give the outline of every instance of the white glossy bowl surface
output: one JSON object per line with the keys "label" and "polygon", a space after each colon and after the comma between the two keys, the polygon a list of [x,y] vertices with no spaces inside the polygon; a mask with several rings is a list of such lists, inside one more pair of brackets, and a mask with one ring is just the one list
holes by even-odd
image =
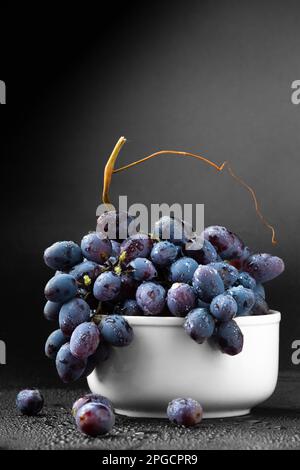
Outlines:
{"label": "white glossy bowl surface", "polygon": [[244,335],[244,347],[240,354],[232,357],[220,352],[211,340],[201,345],[194,342],[181,327],[185,319],[169,317],[126,317],[134,330],[134,339],[130,346],[122,348],[112,348],[112,353],[108,360],[98,366],[88,378],[88,383],[91,391],[108,397],[113,403],[118,413],[138,417],[166,417],[166,407],[172,399],[180,397],[190,397],[200,401],[204,410],[204,417],[227,417],[248,414],[252,408],[271,396],[276,386],[278,374],[280,312],[272,311],[270,315],[240,317],[236,319]]}

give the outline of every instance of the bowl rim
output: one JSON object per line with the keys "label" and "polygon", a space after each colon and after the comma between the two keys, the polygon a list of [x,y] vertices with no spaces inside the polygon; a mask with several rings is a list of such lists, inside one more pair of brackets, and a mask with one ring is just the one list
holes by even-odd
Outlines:
{"label": "bowl rim", "polygon": [[[123,316],[132,326],[182,326],[185,320],[185,317],[170,317],[148,316]],[[252,315],[237,317],[233,319],[241,326],[254,326],[275,324],[280,322],[281,318],[281,313],[278,311],[270,310],[271,313],[264,315]]]}

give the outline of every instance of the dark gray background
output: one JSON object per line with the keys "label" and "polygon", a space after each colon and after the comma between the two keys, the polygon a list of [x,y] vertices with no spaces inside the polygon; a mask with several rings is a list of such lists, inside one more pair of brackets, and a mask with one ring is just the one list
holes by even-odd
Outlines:
{"label": "dark gray background", "polygon": [[52,328],[43,318],[43,287],[51,274],[42,262],[42,251],[54,241],[62,239],[80,240],[83,234],[95,227],[95,211],[100,199],[104,164],[119,136],[124,134],[129,140],[120,157],[120,163],[126,163],[160,149],[176,149],[200,153],[218,163],[229,160],[236,172],[255,188],[264,214],[277,229],[278,247],[272,247],[269,232],[261,224],[255,213],[249,194],[226,174],[220,174],[199,162],[172,157],[159,158],[113,177],[112,197],[127,194],[130,202],[205,203],[205,224],[220,224],[236,231],[253,250],[276,253],[286,261],[286,273],[266,287],[270,307],[282,311],[281,367],[297,369],[291,362],[291,341],[300,338],[300,318],[298,310],[300,265],[299,248],[300,107],[291,103],[291,83],[300,77],[300,6],[298,1],[190,1],[186,2],[162,2],[136,7],[125,2],[122,7],[115,6],[99,15],[92,11],[81,13],[80,19],[58,14],[47,24],[43,21],[30,25],[23,21],[22,14],[6,38],[7,49],[0,71],[7,84],[7,105],[1,108],[1,150],[3,167],[2,282],[2,299],[0,337],[8,343],[8,366],[0,366],[0,374],[10,380],[15,376],[28,380],[58,383],[53,366],[43,356],[43,343]]}

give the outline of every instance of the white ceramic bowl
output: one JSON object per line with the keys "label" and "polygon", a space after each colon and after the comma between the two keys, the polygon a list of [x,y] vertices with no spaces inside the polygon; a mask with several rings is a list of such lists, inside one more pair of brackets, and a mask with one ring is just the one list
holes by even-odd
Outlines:
{"label": "white ceramic bowl", "polygon": [[244,347],[240,354],[232,357],[220,352],[210,341],[200,345],[194,342],[185,332],[182,327],[184,319],[167,317],[126,317],[134,330],[134,340],[130,346],[122,348],[112,348],[112,353],[109,359],[97,367],[88,378],[88,383],[92,392],[104,395],[112,401],[118,413],[138,417],[166,417],[166,407],[172,399],[180,397],[190,397],[199,401],[204,409],[204,418],[227,417],[248,414],[251,408],[262,402],[272,395],[277,383],[279,350],[279,325],[281,316],[279,312],[272,311],[270,315],[240,317],[236,319],[244,335]]}

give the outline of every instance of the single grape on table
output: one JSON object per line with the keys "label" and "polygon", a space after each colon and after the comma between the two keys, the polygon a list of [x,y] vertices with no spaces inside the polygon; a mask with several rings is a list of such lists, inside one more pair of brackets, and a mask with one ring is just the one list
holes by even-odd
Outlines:
{"label": "single grape on table", "polygon": [[168,404],[167,413],[169,420],[175,424],[187,427],[197,426],[201,421],[203,416],[203,410],[201,405],[197,401],[190,398],[178,398],[173,400]]}
{"label": "single grape on table", "polygon": [[98,403],[103,404],[108,407],[114,412],[113,407],[111,401],[107,398],[101,395],[90,393],[89,393],[78,399],[74,402],[72,409],[72,413],[73,417],[76,417],[76,415],[80,408],[88,403]]}
{"label": "single grape on table", "polygon": [[113,412],[111,408],[103,403],[90,402],[80,407],[75,417],[77,426],[80,431],[85,434],[94,437],[102,435],[109,433],[112,429],[115,423],[115,417]]}
{"label": "single grape on table", "polygon": [[41,393],[38,389],[24,389],[18,393],[16,400],[16,406],[18,410],[23,414],[29,416],[33,416],[38,414],[42,410],[44,403],[44,399]]}

